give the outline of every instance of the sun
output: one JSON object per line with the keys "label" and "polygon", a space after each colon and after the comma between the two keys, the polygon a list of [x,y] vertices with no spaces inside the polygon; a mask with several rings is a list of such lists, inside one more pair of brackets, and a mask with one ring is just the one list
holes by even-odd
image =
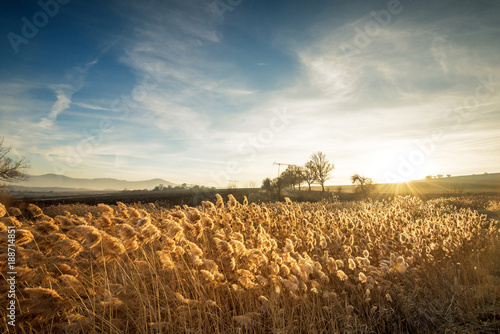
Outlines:
{"label": "sun", "polygon": [[393,148],[374,152],[370,155],[370,162],[365,170],[366,174],[372,176],[378,183],[398,183],[424,179],[426,175],[434,175],[438,169],[431,156],[427,156],[421,153],[416,152],[414,148]]}

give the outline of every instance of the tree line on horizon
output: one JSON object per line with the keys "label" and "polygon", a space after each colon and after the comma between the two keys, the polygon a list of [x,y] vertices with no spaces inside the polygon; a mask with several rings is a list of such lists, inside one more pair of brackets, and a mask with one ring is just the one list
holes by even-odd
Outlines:
{"label": "tree line on horizon", "polygon": [[301,184],[307,182],[310,192],[312,183],[319,183],[322,187],[322,191],[325,192],[324,184],[330,177],[330,173],[334,170],[335,166],[326,159],[326,155],[319,151],[312,154],[309,161],[306,162],[303,166],[293,165],[289,165],[285,171],[284,171],[274,179],[265,178],[262,183],[262,188],[271,193],[274,189],[279,194],[281,193],[281,189],[290,186],[295,189],[296,184],[301,190]]}
{"label": "tree line on horizon", "polygon": [[[281,194],[281,190],[290,186],[295,190],[296,185],[301,191],[301,186],[304,182],[308,184],[308,190],[311,191],[311,185],[316,183],[322,186],[322,192],[325,192],[325,182],[331,178],[331,172],[335,169],[335,165],[327,160],[326,156],[323,152],[319,151],[312,154],[309,160],[303,166],[291,165],[277,177],[273,179],[267,178],[263,180],[261,188],[271,193],[275,190],[279,198]],[[26,180],[29,176],[23,171],[29,166],[24,157],[14,160],[7,156],[13,148],[4,146],[4,140],[0,137],[0,182],[16,182]],[[372,192],[374,185],[372,179],[355,174],[351,178],[352,183],[357,185],[356,191],[361,193],[366,197]],[[215,187],[209,187],[184,184],[174,186],[170,185],[166,186],[160,184],[150,191],[163,191],[185,189],[197,190],[210,189],[215,189]]]}
{"label": "tree line on horizon", "polygon": [[[263,180],[261,188],[265,190],[271,195],[274,191],[279,198],[281,195],[281,190],[287,187],[291,187],[295,190],[296,186],[300,192],[302,183],[307,183],[309,192],[311,189],[311,185],[316,183],[322,186],[322,192],[325,192],[325,182],[331,178],[331,173],[335,168],[334,164],[327,160],[326,156],[323,152],[319,151],[312,154],[309,160],[303,166],[295,165],[289,165],[286,170],[281,173],[278,177],[272,179],[268,177]],[[352,184],[355,185],[355,192],[359,193],[364,197],[369,197],[371,193],[375,190],[375,185],[372,179],[355,173],[351,178]]]}

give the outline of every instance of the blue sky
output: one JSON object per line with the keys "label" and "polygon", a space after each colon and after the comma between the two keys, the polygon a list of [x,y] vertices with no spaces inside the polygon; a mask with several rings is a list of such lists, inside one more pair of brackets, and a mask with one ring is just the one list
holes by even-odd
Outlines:
{"label": "blue sky", "polygon": [[114,177],[133,181],[160,177],[175,183],[189,183],[226,187],[229,180],[238,180],[238,187],[278,173],[273,161],[303,165],[314,151],[322,151],[336,167],[328,184],[347,184],[355,171],[381,182],[417,179],[429,174],[467,174],[500,171],[500,42],[499,1],[325,1],[195,0],[173,1],[92,1],[45,0],[37,1],[3,1],[1,14],[0,83],[0,133],[16,155],[26,156],[31,165],[29,174],[57,173],[73,177]]}

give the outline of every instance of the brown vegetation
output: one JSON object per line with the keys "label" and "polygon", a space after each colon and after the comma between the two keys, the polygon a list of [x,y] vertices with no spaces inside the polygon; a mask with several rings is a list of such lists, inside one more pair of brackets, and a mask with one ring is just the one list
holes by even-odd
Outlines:
{"label": "brown vegetation", "polygon": [[[16,218],[7,215],[20,210],[0,208],[0,230],[5,231],[8,225],[17,226],[17,295],[20,307],[16,328],[19,333],[61,332],[74,333],[243,333],[422,332],[496,332],[500,327],[500,297],[498,224],[470,209],[448,210],[435,203],[426,203],[412,197],[398,198],[390,201],[343,203],[336,202],[300,203],[249,204],[246,200],[241,204],[231,195],[226,203],[219,195],[216,204],[205,202],[198,208],[185,206],[166,209],[154,205],[130,206],[124,204],[74,207],[52,218],[32,205],[30,219],[18,214]],[[6,237],[0,240],[2,269],[6,264]],[[6,286],[2,285],[0,305],[6,305]],[[0,307],[0,316],[4,318],[2,330],[7,330],[5,307]]]}

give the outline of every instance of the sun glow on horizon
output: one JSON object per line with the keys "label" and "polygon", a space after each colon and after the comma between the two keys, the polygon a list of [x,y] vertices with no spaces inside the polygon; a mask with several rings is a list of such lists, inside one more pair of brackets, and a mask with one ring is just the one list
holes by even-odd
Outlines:
{"label": "sun glow on horizon", "polygon": [[402,183],[424,179],[428,175],[434,175],[445,172],[440,169],[433,160],[431,156],[420,155],[419,159],[415,159],[414,149],[406,148],[394,148],[373,152],[370,158],[370,162],[359,173],[373,178],[376,183]]}

